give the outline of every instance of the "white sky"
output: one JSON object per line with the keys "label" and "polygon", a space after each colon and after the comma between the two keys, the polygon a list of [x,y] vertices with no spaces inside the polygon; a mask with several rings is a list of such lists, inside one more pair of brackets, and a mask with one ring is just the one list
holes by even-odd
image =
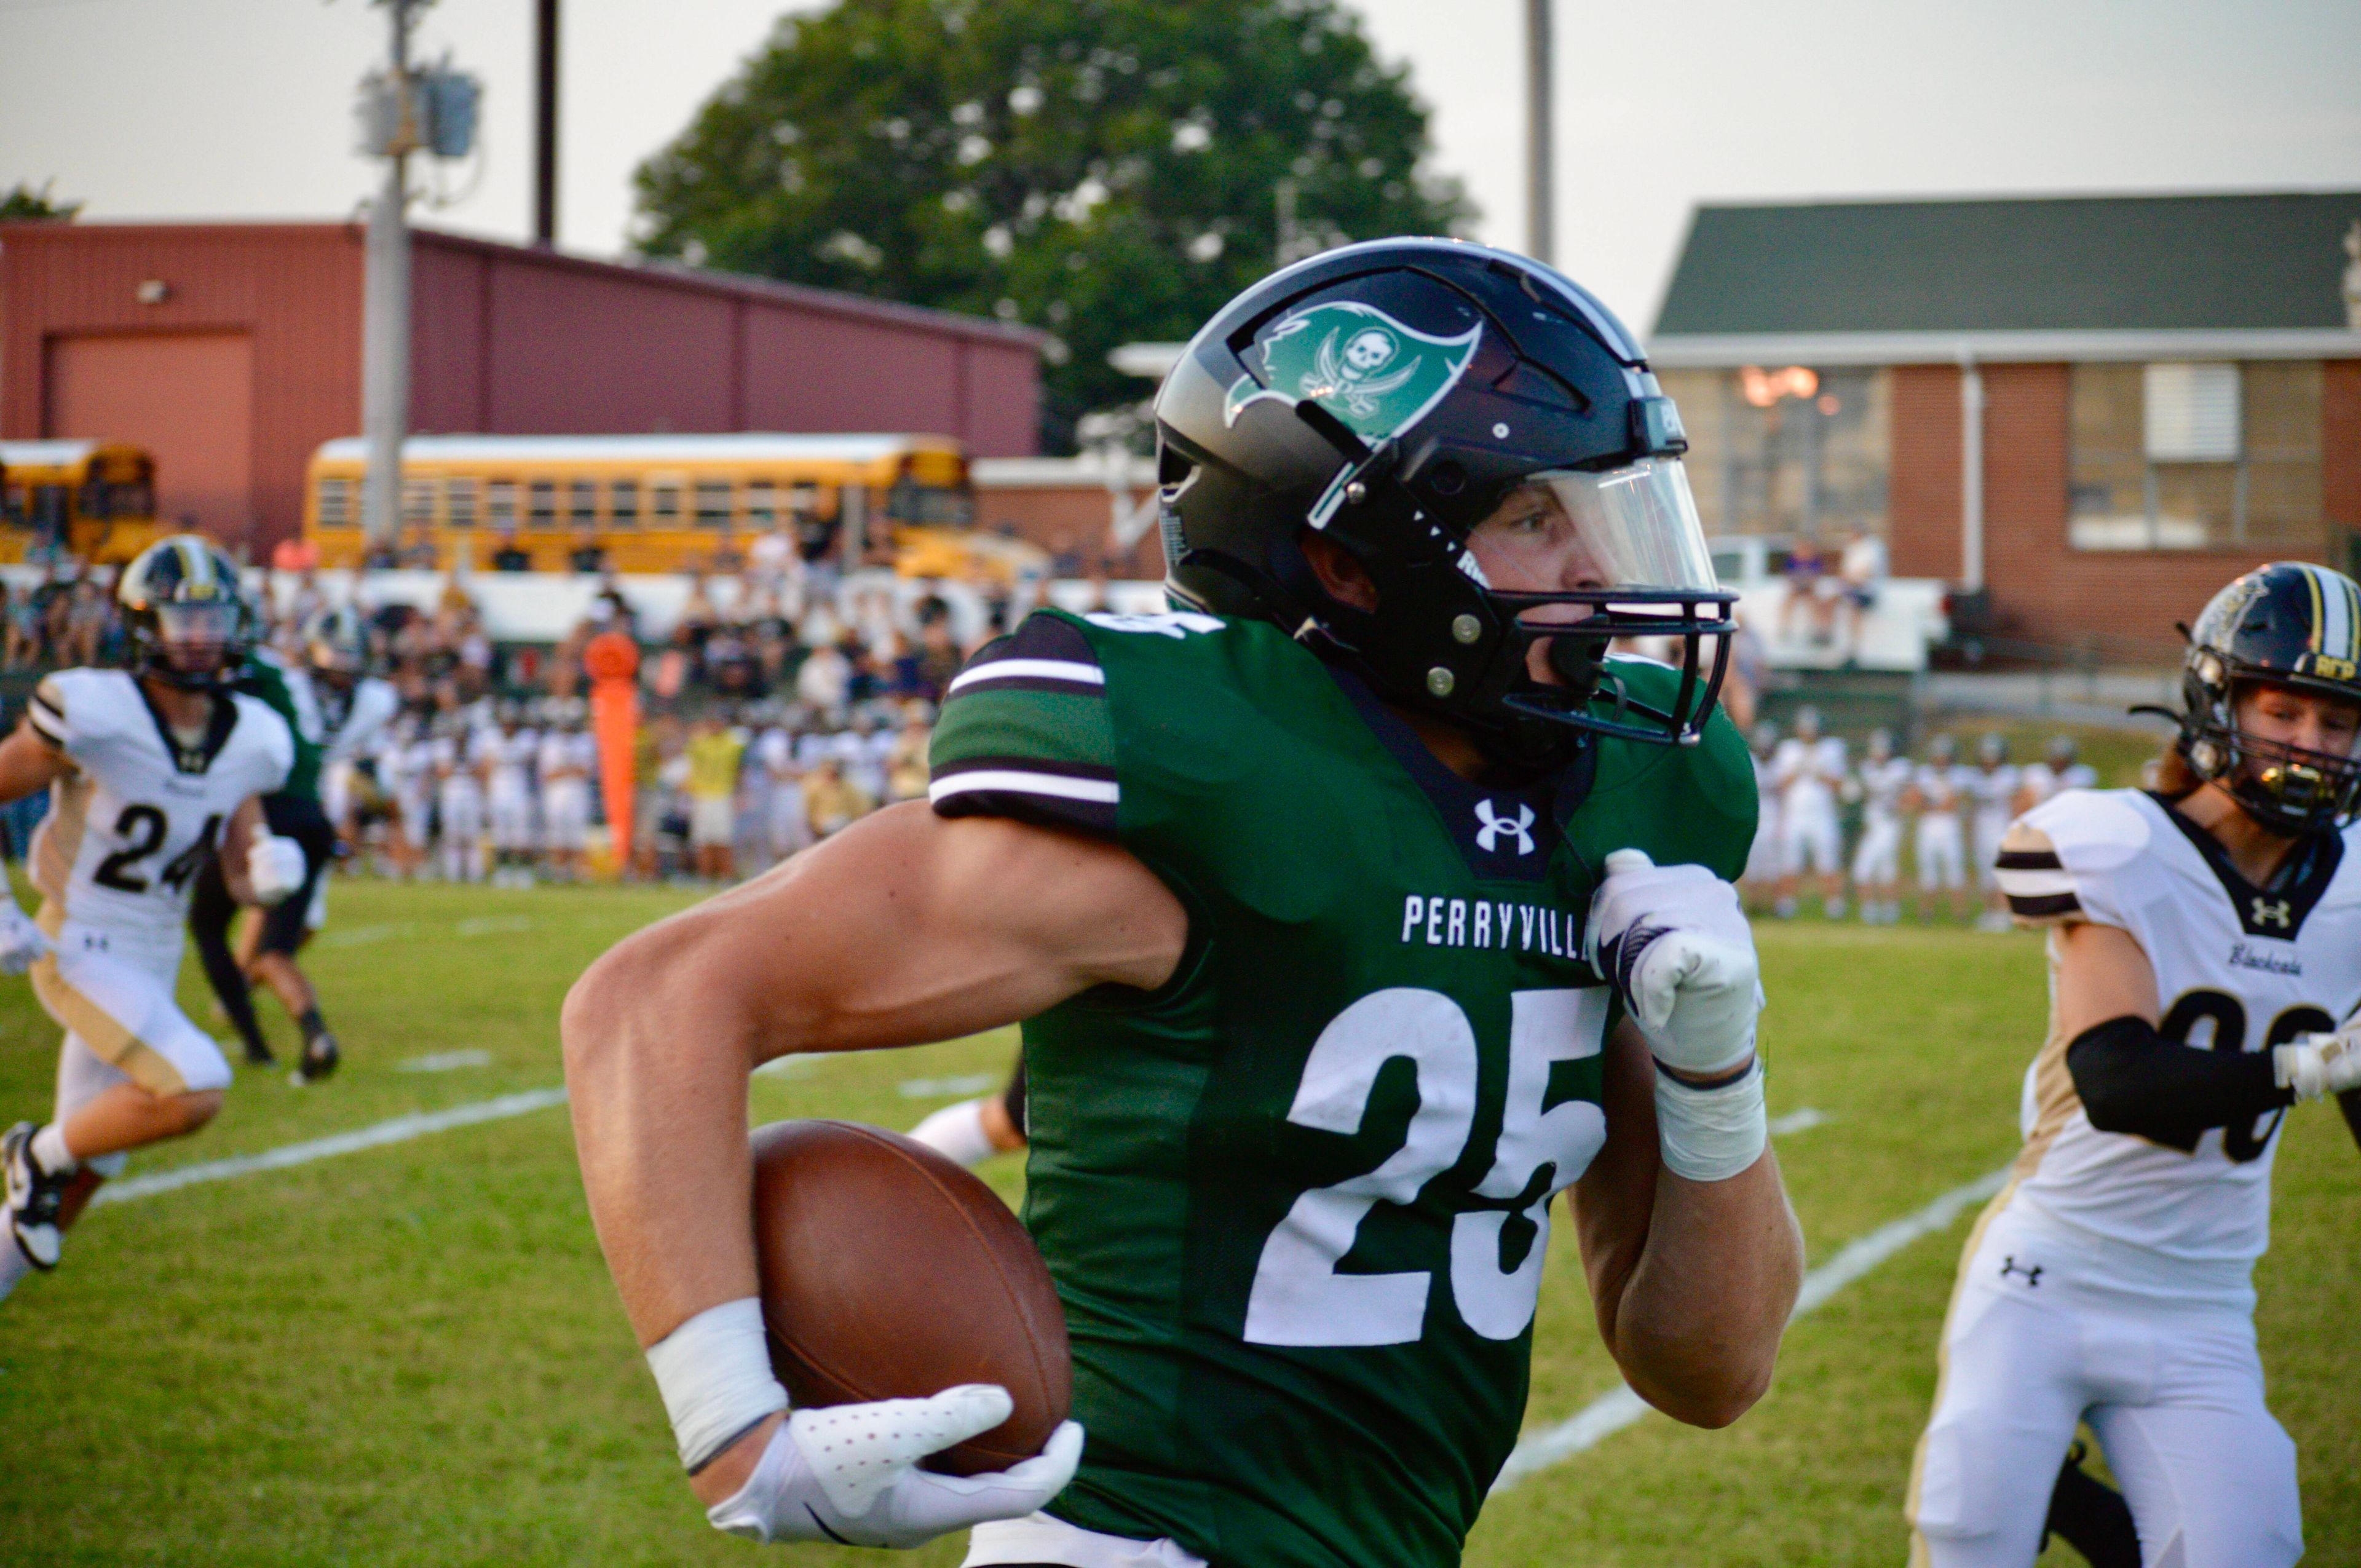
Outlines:
{"label": "white sky", "polygon": [[[1904,0],[1709,0],[1615,6],[1558,0],[1559,262],[1644,330],[1653,320],[1693,205],[1701,201],[1909,195],[2361,186],[2361,9],[2350,0],[1991,0],[1939,5]],[[369,163],[350,152],[352,86],[383,52],[384,14],[362,0],[0,0],[0,183],[50,179],[92,218],[324,217],[349,214],[375,182]],[[566,0],[560,236],[566,247],[607,255],[622,249],[630,214],[629,174],[764,37],[782,0]],[[1478,237],[1521,244],[1521,0],[1356,0],[1384,55],[1411,63],[1414,85],[1433,109],[1436,167],[1463,178],[1483,210]],[[530,231],[530,0],[439,0],[419,29],[424,54],[449,51],[487,83],[481,168],[444,176],[457,199],[423,222],[517,238]]]}

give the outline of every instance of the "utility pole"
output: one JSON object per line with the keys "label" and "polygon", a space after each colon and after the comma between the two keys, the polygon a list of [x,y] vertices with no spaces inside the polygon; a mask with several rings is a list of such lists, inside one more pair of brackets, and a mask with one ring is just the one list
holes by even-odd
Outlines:
{"label": "utility pole", "polygon": [[390,94],[391,123],[378,151],[385,159],[385,174],[368,225],[364,313],[363,423],[368,447],[363,496],[365,534],[371,548],[395,542],[399,534],[401,448],[405,437],[410,391],[411,255],[406,222],[408,156],[421,146],[419,105],[410,62],[410,32],[422,0],[380,0],[390,15],[390,34],[386,88]]}
{"label": "utility pole", "polygon": [[1544,264],[1554,264],[1554,144],[1552,109],[1552,0],[1526,0],[1526,53],[1528,99],[1527,155],[1527,254]]}
{"label": "utility pole", "polygon": [[536,0],[536,60],[534,243],[541,247],[553,247],[556,242],[556,182],[557,179],[559,0]]}

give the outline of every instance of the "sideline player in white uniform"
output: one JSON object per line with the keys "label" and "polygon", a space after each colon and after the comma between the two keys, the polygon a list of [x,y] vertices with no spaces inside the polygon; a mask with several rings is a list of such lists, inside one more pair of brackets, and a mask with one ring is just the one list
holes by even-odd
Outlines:
{"label": "sideline player in white uniform", "polygon": [[2361,831],[2346,830],[2361,793],[2361,591],[2341,573],[2282,563],[2243,576],[2214,597],[2197,624],[2184,669],[2185,714],[2158,793],[2070,791],[2026,816],[2009,831],[1998,868],[2015,917],[2050,928],[2051,1029],[2024,1084],[2024,1153],[1969,1242],[1944,1333],[1941,1382],[1909,1491],[1915,1561],[1938,1568],[2023,1568],[2037,1552],[2052,1486],[2079,1421],[2089,1421],[2123,1487],[2138,1541],[2087,1503],[2097,1485],[2075,1476],[2085,1505],[2049,1520],[2092,1561],[2193,1568],[2284,1568],[2301,1555],[2295,1448],[2265,1405],[2250,1272],[2266,1245],[2275,1138],[2291,1103],[2339,1092],[2357,1138],[2361,1132]]}
{"label": "sideline player in white uniform", "polygon": [[485,811],[483,733],[462,713],[441,717],[433,728],[441,730],[429,742],[435,797],[442,875],[448,882],[481,883],[485,878],[484,850]]}
{"label": "sideline player in white uniform", "polygon": [[38,922],[0,898],[0,969],[30,975],[40,1003],[65,1030],[51,1122],[17,1124],[0,1143],[10,1235],[0,1239],[0,1296],[27,1271],[55,1266],[61,1237],[102,1180],[119,1172],[128,1149],[192,1133],[216,1114],[232,1071],[215,1042],[181,1012],[175,998],[191,883],[211,857],[223,856],[241,901],[270,904],[300,887],[306,867],[299,847],[267,831],[258,796],[284,784],[295,755],[288,725],[263,701],[225,689],[254,625],[232,564],[202,538],[178,534],[152,544],[123,572],[116,595],[133,651],[134,670],[75,669],[50,674],[37,688],[23,724],[0,745],[0,801],[50,788],[50,805],[29,850],[30,872],[42,898]]}
{"label": "sideline player in white uniform", "polygon": [[1914,853],[1919,894],[1918,916],[1922,921],[1931,918],[1937,892],[1948,889],[1953,918],[1964,918],[1967,911],[1965,841],[1962,816],[1972,771],[1957,762],[1956,740],[1949,735],[1936,735],[1928,746],[1928,759],[1915,773],[1906,803],[1917,813],[1914,837]]}
{"label": "sideline player in white uniform", "polygon": [[1862,834],[1852,861],[1851,877],[1864,923],[1891,925],[1900,919],[1900,853],[1903,835],[1900,806],[1916,771],[1908,760],[1895,753],[1890,732],[1880,728],[1870,735],[1866,754],[1855,777],[1848,782],[1862,806]]}
{"label": "sideline player in white uniform", "polygon": [[1797,710],[1795,733],[1780,744],[1772,762],[1772,782],[1780,797],[1781,881],[1774,913],[1781,918],[1793,917],[1807,865],[1817,883],[1827,916],[1839,919],[1845,911],[1840,879],[1843,868],[1837,795],[1846,774],[1845,749],[1841,740],[1822,735],[1818,710],[1806,705]]}
{"label": "sideline player in white uniform", "polygon": [[1741,893],[1748,906],[1760,909],[1776,891],[1781,864],[1779,795],[1773,781],[1773,761],[1781,742],[1776,727],[1767,720],[1755,724],[1749,739],[1759,806],[1757,826],[1741,881]]}
{"label": "sideline player in white uniform", "polygon": [[2048,744],[2043,760],[2028,764],[2021,771],[2016,807],[2020,816],[2066,790],[2096,788],[2099,780],[2095,768],[2078,760],[2078,744],[2069,736],[2056,736]]}
{"label": "sideline player in white uniform", "polygon": [[1972,846],[1979,886],[1983,890],[1988,905],[1979,921],[1979,929],[2004,931],[2009,928],[2010,918],[1994,873],[2003,839],[2018,810],[2021,770],[2008,762],[2006,738],[1990,731],[1978,740],[1976,766],[1967,773],[1969,799],[1972,802]]}
{"label": "sideline player in white uniform", "polygon": [[774,861],[791,857],[811,844],[813,836],[803,784],[803,768],[797,759],[794,738],[784,721],[775,721],[763,730],[754,746],[755,760],[769,785],[765,805],[765,828],[768,852]]}
{"label": "sideline player in white uniform", "polygon": [[552,874],[562,880],[573,881],[580,876],[591,813],[591,782],[596,770],[596,740],[583,729],[580,715],[570,707],[558,707],[540,736],[536,763],[541,796],[544,849]]}
{"label": "sideline player in white uniform", "polygon": [[487,780],[486,808],[496,868],[495,881],[504,883],[531,881],[531,860],[537,846],[533,776],[541,739],[537,730],[525,727],[515,702],[500,703],[494,726],[480,732]]}

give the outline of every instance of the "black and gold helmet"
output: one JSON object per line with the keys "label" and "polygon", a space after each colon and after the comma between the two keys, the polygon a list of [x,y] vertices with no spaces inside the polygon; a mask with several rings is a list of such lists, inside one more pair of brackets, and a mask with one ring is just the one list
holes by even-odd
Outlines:
{"label": "black and gold helmet", "polygon": [[2197,775],[2221,785],[2261,825],[2289,836],[2332,830],[2361,810],[2361,758],[2308,750],[2244,733],[2237,725],[2235,705],[2244,688],[2256,684],[2276,685],[2361,705],[2361,586],[2340,572],[2310,564],[2277,563],[2239,576],[2213,598],[2191,630],[2184,664],[2179,750]]}
{"label": "black and gold helmet", "polygon": [[255,636],[256,619],[234,563],[210,541],[195,534],[177,534],[153,543],[125,568],[115,586],[116,599],[130,646],[130,663],[135,672],[187,689],[213,689],[234,680]]}

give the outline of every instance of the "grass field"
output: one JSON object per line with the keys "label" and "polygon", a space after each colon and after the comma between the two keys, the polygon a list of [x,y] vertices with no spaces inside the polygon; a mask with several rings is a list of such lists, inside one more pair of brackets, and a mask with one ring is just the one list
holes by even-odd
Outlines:
{"label": "grass field", "polygon": [[[613,1299],[586,1219],[563,1110],[550,1109],[95,1210],[70,1240],[63,1267],[0,1305],[0,1560],[11,1563],[681,1563],[757,1560],[706,1528],[678,1475],[659,1405]],[[1654,1416],[1493,1500],[1470,1545],[1471,1564],[1899,1563],[1906,1466],[1933,1386],[1934,1340],[1965,1221],[1905,1249],[1792,1330],[1773,1392],[1731,1431],[1697,1433]],[[2002,1164],[2014,1150],[2016,1084],[2043,1018],[2037,938],[1805,924],[1765,927],[1773,1114],[1813,1107],[1829,1120],[1782,1139],[1781,1155],[1816,1265],[1854,1238]],[[310,961],[346,1037],[347,1068],[329,1085],[298,1091],[279,1074],[244,1074],[213,1128],[134,1165],[137,1176],[558,1083],[555,1006],[572,975],[609,941],[684,901],[680,894],[609,890],[490,891],[339,883],[334,925]],[[2313,1106],[2290,1116],[2279,1166],[2275,1250],[2261,1268],[2261,1337],[2275,1407],[2301,1446],[2311,1562],[2361,1563],[2361,1426],[2346,1365],[2361,1317],[2361,1159],[2338,1117]],[[823,1060],[756,1080],[758,1118],[830,1113],[902,1125],[1007,1066],[1009,1040],[991,1036],[907,1052]],[[1565,1230],[1539,1322],[1531,1426],[1557,1422],[1617,1384],[1596,1337]],[[46,1113],[56,1033],[19,982],[0,983],[0,1120]],[[955,1541],[893,1560],[938,1567],[959,1561]],[[1013,1197],[1022,1170],[1005,1158],[986,1173]],[[858,1554],[807,1548],[787,1563],[846,1562]],[[419,1072],[403,1064],[457,1053],[463,1065]]]}

